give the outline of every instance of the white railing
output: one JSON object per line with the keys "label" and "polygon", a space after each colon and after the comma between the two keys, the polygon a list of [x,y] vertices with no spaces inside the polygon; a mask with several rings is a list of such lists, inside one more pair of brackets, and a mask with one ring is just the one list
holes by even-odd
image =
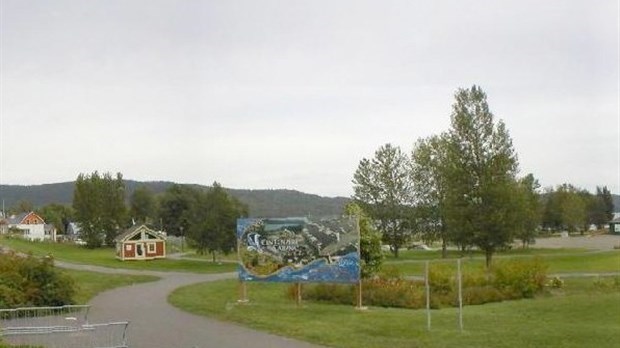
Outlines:
{"label": "white railing", "polygon": [[7,343],[14,345],[24,345],[57,348],[127,348],[127,329],[129,322],[126,321],[96,324],[89,324],[88,318],[89,305],[71,305],[69,306],[47,307],[30,307],[11,309],[0,309],[0,338]]}

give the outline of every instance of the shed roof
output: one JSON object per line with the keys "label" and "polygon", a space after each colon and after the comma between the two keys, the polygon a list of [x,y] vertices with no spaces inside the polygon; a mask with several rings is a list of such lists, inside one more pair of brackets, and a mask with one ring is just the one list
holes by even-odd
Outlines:
{"label": "shed roof", "polygon": [[156,237],[158,239],[165,240],[165,237],[160,233],[145,226],[147,225],[141,224],[139,225],[135,225],[127,229],[116,237],[114,240],[115,242],[119,242],[127,240],[131,238],[135,235],[144,231],[144,232]]}

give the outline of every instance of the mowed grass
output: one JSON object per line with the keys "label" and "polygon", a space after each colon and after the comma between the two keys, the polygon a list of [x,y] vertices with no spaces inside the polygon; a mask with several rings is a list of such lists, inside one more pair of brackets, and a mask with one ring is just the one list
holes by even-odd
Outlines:
{"label": "mowed grass", "polygon": [[[620,250],[587,252],[581,249],[556,249],[564,251],[548,252],[555,249],[541,249],[536,252],[526,252],[527,249],[520,253],[515,252],[507,253],[499,253],[493,257],[494,262],[501,262],[501,260],[529,257],[539,257],[548,267],[548,273],[580,273],[584,272],[593,273],[620,272]],[[457,253],[451,253],[447,259],[442,259],[435,251],[428,252],[429,259],[418,258],[423,251],[415,251],[411,253],[417,253],[415,258],[409,255],[402,259],[387,258],[384,265],[397,269],[402,275],[423,275],[424,273],[426,260],[433,264],[445,264],[452,268],[456,269],[456,259],[461,255]],[[461,260],[463,269],[472,269],[479,270],[485,267],[485,258],[474,253],[473,255],[462,257]]]}
{"label": "mowed grass", "polygon": [[427,347],[431,348],[446,347],[618,347],[618,338],[620,334],[620,292],[617,287],[603,288],[594,286],[593,278],[566,281],[564,289],[555,294],[532,299],[464,307],[464,332],[458,329],[458,311],[453,308],[432,311],[432,330],[427,332],[426,311],[372,307],[366,311],[359,311],[350,306],[305,302],[299,307],[291,300],[286,297],[287,284],[257,283],[248,284],[249,304],[238,304],[238,282],[230,280],[192,285],[178,289],[170,295],[169,300],[173,305],[193,313],[239,323],[258,329],[315,343],[335,347]]}
{"label": "mowed grass", "polygon": [[119,287],[142,283],[155,281],[161,278],[155,276],[145,275],[108,274],[95,272],[72,270],[66,269],[62,271],[74,279],[77,287],[77,292],[74,300],[76,304],[86,304],[94,297],[101,292]]}
{"label": "mowed grass", "polygon": [[16,238],[0,238],[0,245],[4,245],[16,251],[26,253],[31,253],[36,256],[43,256],[50,255],[57,260],[78,264],[84,264],[115,268],[156,271],[174,271],[200,273],[218,273],[235,271],[237,266],[233,263],[213,263],[208,261],[183,259],[179,260],[167,259],[162,259],[146,261],[120,261],[115,258],[115,248],[108,248],[88,249],[82,246],[70,244],[42,242],[32,242]]}

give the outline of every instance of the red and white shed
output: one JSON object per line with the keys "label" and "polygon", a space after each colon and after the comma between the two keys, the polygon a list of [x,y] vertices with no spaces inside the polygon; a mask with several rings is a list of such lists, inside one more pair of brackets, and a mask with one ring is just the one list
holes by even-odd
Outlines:
{"label": "red and white shed", "polygon": [[165,241],[165,236],[163,232],[155,231],[149,228],[145,225],[134,225],[115,238],[116,246],[116,258],[122,260],[149,260],[162,258],[166,258]]}

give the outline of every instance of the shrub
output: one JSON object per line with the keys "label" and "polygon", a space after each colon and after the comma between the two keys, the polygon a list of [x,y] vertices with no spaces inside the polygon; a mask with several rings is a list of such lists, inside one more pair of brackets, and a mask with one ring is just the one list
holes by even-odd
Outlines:
{"label": "shrub", "polygon": [[476,286],[464,288],[462,295],[463,299],[463,303],[467,305],[477,305],[486,303],[499,302],[504,301],[504,295],[497,289],[489,285],[484,286]]}
{"label": "shrub", "polygon": [[538,258],[534,258],[529,260],[510,260],[499,262],[492,268],[493,284],[497,289],[501,291],[509,298],[531,298],[537,293],[543,290],[546,282],[546,274],[547,266]]}
{"label": "shrub", "polygon": [[48,257],[40,259],[31,256],[23,257],[11,253],[0,255],[0,308],[11,308],[23,306],[55,306],[72,304],[75,291],[74,280],[54,267],[52,259]]}
{"label": "shrub", "polygon": [[455,288],[454,272],[446,265],[432,265],[429,269],[429,283],[432,294],[445,295],[453,293]]}
{"label": "shrub", "polygon": [[[302,284],[302,299],[307,299],[322,302],[327,302],[337,304],[353,304],[355,301],[355,287],[350,285],[340,284],[332,284],[321,283],[317,284]],[[287,297],[295,301],[297,294],[297,284],[292,284],[287,289]]]}
{"label": "shrub", "polygon": [[363,282],[363,303],[373,306],[411,308],[422,308],[425,304],[424,299],[425,291],[423,282],[414,281],[397,278],[388,279],[384,278],[376,278]]}
{"label": "shrub", "polygon": [[[463,305],[475,305],[506,300],[532,297],[543,290],[546,283],[546,266],[538,258],[530,260],[516,260],[497,263],[489,273],[483,270],[468,270],[462,273],[462,291]],[[376,278],[363,280],[363,304],[373,306],[409,308],[413,309],[424,308],[426,304],[426,291],[424,281],[403,279],[395,267],[384,267]],[[434,264],[429,268],[429,283],[431,294],[431,308],[438,308],[458,305],[458,294],[456,274],[447,264]],[[347,285],[325,284],[304,285],[302,295],[305,300],[321,301],[339,304],[355,304],[355,286]],[[287,293],[291,299],[295,298],[296,286],[290,286]]]}

